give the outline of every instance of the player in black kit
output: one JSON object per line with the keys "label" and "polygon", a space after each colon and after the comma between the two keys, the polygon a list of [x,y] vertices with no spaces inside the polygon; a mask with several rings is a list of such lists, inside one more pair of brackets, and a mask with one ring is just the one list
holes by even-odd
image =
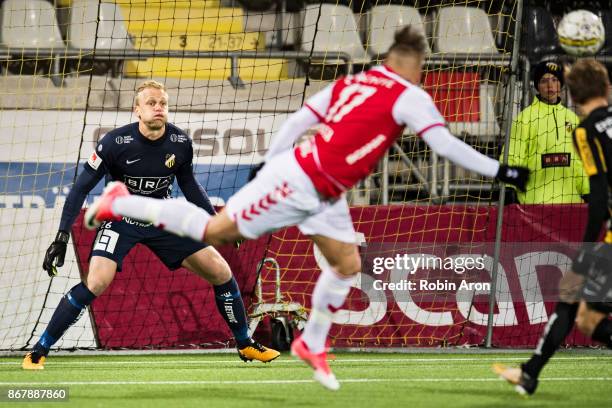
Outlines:
{"label": "player in black kit", "polygon": [[585,118],[574,132],[574,145],[579,153],[590,182],[590,195],[588,205],[588,219],[583,241],[585,243],[573,263],[573,270],[577,273],[586,276],[576,322],[579,329],[588,336],[612,349],[612,320],[607,319],[612,310],[612,229],[608,226],[603,243],[594,244],[598,239],[605,221],[610,218],[609,189],[612,185],[612,109],[608,103],[610,92],[609,76],[605,66],[593,59],[581,59],[574,64],[567,76],[570,93],[579,110]]}
{"label": "player in black kit", "polygon": [[612,135],[612,113],[608,105],[609,82],[606,68],[592,59],[582,59],[575,63],[565,79],[573,100],[577,105],[583,120],[573,133],[575,147],[581,159],[590,183],[590,193],[588,203],[588,225],[583,239],[585,243],[573,264],[572,269],[563,276],[559,285],[559,301],[556,305],[534,353],[529,360],[518,367],[507,367],[503,364],[495,364],[493,368],[498,375],[513,385],[520,394],[533,394],[538,386],[538,378],[541,371],[574,327],[574,320],[579,329],[594,340],[602,342],[611,348],[612,323],[607,319],[607,315],[612,309],[612,261],[612,231],[608,232],[604,243],[594,244],[598,239],[604,222],[608,217],[608,191],[612,176],[607,170],[612,164],[612,152],[608,135]]}
{"label": "player in black kit", "polygon": [[[167,122],[168,108],[168,96],[163,84],[155,81],[146,81],[137,88],[134,104],[134,111],[139,121],[111,131],[98,144],[72,188],[63,209],[59,230],[54,241],[46,252],[43,267],[52,277],[56,274],[56,268],[63,265],[69,237],[69,231],[80,210],[87,195],[104,176],[107,182],[117,180],[124,182],[132,194],[158,198],[169,198],[175,177],[186,199],[214,215],[215,211],[204,190],[196,180],[193,173],[193,149],[191,139],[175,126]],[[246,361],[255,360],[270,362],[280,354],[253,341],[248,334],[247,318],[239,289],[227,263],[213,247],[165,232],[151,225],[124,218],[120,221],[107,222],[100,226],[92,249],[89,271],[85,280],[74,287],[62,298],[41,338],[25,357],[22,365],[23,369],[43,369],[46,357],[50,348],[78,318],[84,308],[88,305],[109,286],[128,252],[139,242],[152,250],[170,270],[183,266],[205,279],[213,285],[217,307],[235,337],[240,358]]]}

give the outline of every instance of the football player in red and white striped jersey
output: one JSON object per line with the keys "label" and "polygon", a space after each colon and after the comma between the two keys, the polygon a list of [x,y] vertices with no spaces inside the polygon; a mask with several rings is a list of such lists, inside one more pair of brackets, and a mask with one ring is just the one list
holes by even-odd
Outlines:
{"label": "football player in red and white striped jersey", "polygon": [[[342,305],[361,267],[361,261],[355,242],[355,234],[344,192],[370,173],[387,150],[408,126],[430,146],[433,151],[462,167],[516,186],[523,190],[528,176],[528,169],[505,166],[473,149],[450,134],[442,117],[428,94],[419,87],[426,46],[424,37],[408,25],[398,32],[383,65],[355,75],[350,75],[338,80],[309,99],[305,106],[290,116],[280,129],[266,156],[266,162],[254,179],[228,200],[227,207],[215,217],[186,202],[156,200],[126,195],[126,190],[119,184],[110,185],[103,196],[86,214],[86,223],[91,225],[121,216],[127,216],[149,222],[169,231],[214,245],[254,238],[287,226],[295,225],[316,244],[327,261],[313,292],[310,317],[303,333],[292,345],[292,353],[314,367],[316,380],[329,389],[336,390],[340,386],[327,364],[325,344],[335,310]],[[294,147],[294,143],[309,129],[318,124],[315,136]]]}

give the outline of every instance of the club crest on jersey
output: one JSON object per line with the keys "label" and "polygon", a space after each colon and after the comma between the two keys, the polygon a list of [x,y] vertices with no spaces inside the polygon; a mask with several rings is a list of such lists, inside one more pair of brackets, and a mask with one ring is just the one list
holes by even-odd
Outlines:
{"label": "club crest on jersey", "polygon": [[169,168],[172,168],[175,164],[175,158],[176,160],[175,154],[166,154],[165,161],[165,166]]}

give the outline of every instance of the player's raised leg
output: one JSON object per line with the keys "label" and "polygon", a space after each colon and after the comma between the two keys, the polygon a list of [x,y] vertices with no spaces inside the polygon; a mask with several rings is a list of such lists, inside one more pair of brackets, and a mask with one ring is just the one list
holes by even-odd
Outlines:
{"label": "player's raised leg", "polygon": [[180,236],[187,237],[213,245],[231,243],[243,238],[254,239],[265,233],[290,225],[295,225],[307,218],[320,208],[321,202],[313,185],[294,159],[293,155],[290,151],[278,156],[274,161],[267,164],[258,174],[257,178],[250,182],[228,200],[225,209],[213,216],[193,204],[180,200],[158,200],[145,197],[130,195],[125,186],[118,185],[114,182],[107,187],[100,198],[86,211],[85,220],[87,227],[92,228],[104,221],[123,216],[151,223],[164,230]]}
{"label": "player's raised leg", "polygon": [[322,270],[313,292],[310,315],[302,336],[294,341],[291,348],[292,354],[309,364],[314,370],[314,378],[329,390],[338,390],[340,385],[330,368],[327,359],[326,341],[332,322],[335,311],[341,307],[347,297],[356,275],[361,270],[361,261],[355,244],[343,242],[319,235],[311,237],[326,259],[328,264]]}
{"label": "player's raised leg", "polygon": [[[159,200],[140,196],[130,195],[125,185],[120,182],[112,182],[107,185],[100,198],[85,212],[85,225],[91,229],[95,228],[104,221],[119,219],[127,217],[144,222],[152,223],[162,229],[180,236],[189,237],[197,241],[203,241],[203,236],[211,216],[206,211],[191,203],[180,200]],[[226,242],[231,242],[241,238],[235,228],[235,238],[224,234]]]}
{"label": "player's raised leg", "polygon": [[217,309],[234,335],[239,356],[244,361],[258,360],[267,363],[281,356],[279,352],[262,345],[249,336],[247,316],[239,287],[231,272],[229,265],[214,247],[209,246],[187,257],[181,265],[202,277],[212,284],[214,290]]}
{"label": "player's raised leg", "polygon": [[89,229],[94,229],[101,225],[105,221],[110,221],[121,220],[122,216],[113,213],[112,206],[115,199],[119,197],[126,197],[131,195],[124,183],[117,181],[112,181],[106,185],[100,198],[94,201],[90,207],[87,210],[84,217],[85,226]]}
{"label": "player's raised leg", "polygon": [[[612,348],[612,321],[608,319],[608,315],[611,313],[610,304],[611,303],[605,304],[588,303],[584,301],[581,301],[576,322],[578,327],[582,333],[590,337],[594,340],[602,343],[609,348]],[[594,306],[605,306],[598,308]]]}
{"label": "player's raised leg", "polygon": [[63,335],[67,329],[79,319],[83,311],[95,298],[103,293],[115,276],[117,265],[113,260],[97,256],[92,256],[90,264],[89,273],[86,282],[82,282],[75,286],[61,299],[46,328],[39,340],[25,357],[22,364],[22,369],[33,370],[39,370],[44,369],[45,361],[50,349]]}

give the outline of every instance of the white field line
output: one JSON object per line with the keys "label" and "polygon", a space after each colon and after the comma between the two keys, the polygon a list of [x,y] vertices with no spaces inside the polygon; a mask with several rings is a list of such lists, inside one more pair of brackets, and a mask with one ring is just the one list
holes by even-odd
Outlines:
{"label": "white field line", "polygon": [[[362,358],[364,359],[349,358],[345,359],[341,357],[334,360],[330,360],[331,364],[354,363],[374,364],[379,363],[405,363],[444,362],[449,363],[456,362],[473,362],[485,364],[490,364],[491,362],[512,361],[522,361],[528,358],[524,356],[510,357],[495,357],[487,356],[482,358],[378,358]],[[228,364],[234,364],[241,365],[245,363],[238,359],[226,360],[164,360],[154,361],[150,360],[142,361],[138,358],[132,360],[100,361],[88,360],[81,358],[77,361],[52,361],[50,364],[54,366],[68,365],[72,366],[113,365],[195,365]],[[553,357],[553,361],[605,360],[612,360],[612,356],[570,356],[566,357]],[[283,359],[279,360],[275,360],[271,365],[302,363],[301,361],[292,359]],[[22,360],[13,358],[13,361],[0,361],[0,365],[14,365]],[[91,356],[94,359],[98,356]]]}
{"label": "white field line", "polygon": [[[242,385],[279,384],[291,384],[312,383],[316,381],[312,380],[301,379],[291,380],[279,379],[277,380],[205,380],[199,381],[195,380],[183,381],[69,381],[47,382],[0,382],[0,386],[23,386],[29,388],[41,386],[68,386],[91,385],[109,386],[144,385]],[[477,382],[502,382],[499,378],[488,378],[378,378],[340,379],[340,383],[401,383],[406,382],[413,383],[417,382],[428,383],[443,383],[450,382],[454,383]],[[575,381],[588,381],[597,382],[612,381],[612,377],[549,377],[545,378],[541,378],[540,381],[556,381],[560,382]]]}

